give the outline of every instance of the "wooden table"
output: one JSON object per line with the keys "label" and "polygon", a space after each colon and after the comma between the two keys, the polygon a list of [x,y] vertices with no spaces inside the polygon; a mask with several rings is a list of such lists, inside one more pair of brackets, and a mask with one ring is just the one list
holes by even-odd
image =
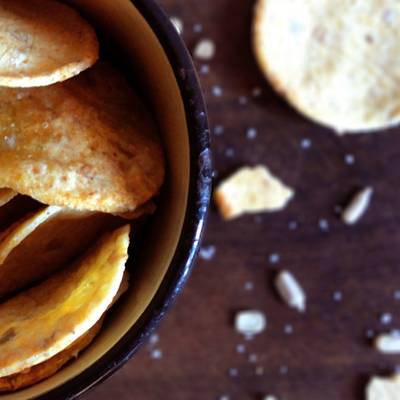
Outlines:
{"label": "wooden table", "polygon": [[[284,212],[245,217],[228,223],[221,220],[215,209],[211,209],[204,246],[215,246],[217,254],[210,260],[198,260],[189,283],[175,306],[159,328],[159,342],[144,348],[121,370],[85,398],[90,399],[200,400],[228,398],[232,400],[260,399],[267,394],[274,394],[281,400],[342,400],[363,399],[364,387],[370,374],[389,374],[400,361],[400,357],[380,355],[374,350],[368,335],[400,327],[400,300],[395,299],[395,292],[400,289],[400,128],[377,134],[339,137],[301,117],[276,95],[265,82],[255,63],[250,47],[250,31],[253,0],[162,0],[166,10],[184,21],[184,38],[190,49],[202,38],[210,38],[216,43],[217,51],[213,61],[197,64],[203,70],[201,78],[208,104],[211,124],[214,128],[213,140],[217,180],[245,164],[267,164],[276,175],[296,189],[296,197]],[[304,285],[308,298],[307,312],[302,315],[286,307],[278,298],[273,287],[274,276],[279,268],[290,269]],[[371,207],[360,223],[353,227],[346,227],[335,212],[335,206],[345,203],[354,191],[366,185],[373,185],[375,192]],[[267,331],[248,342],[232,328],[232,320],[236,311],[248,308],[262,310],[268,317]],[[389,312],[394,321],[386,326],[380,319]],[[247,139],[247,130],[256,129],[256,139]],[[270,263],[270,254],[279,254],[279,263]],[[218,87],[223,93],[218,98]]]}

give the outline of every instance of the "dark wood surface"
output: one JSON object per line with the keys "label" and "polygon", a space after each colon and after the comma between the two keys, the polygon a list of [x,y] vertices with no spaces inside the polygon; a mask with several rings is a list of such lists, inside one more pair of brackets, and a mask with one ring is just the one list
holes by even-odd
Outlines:
{"label": "dark wood surface", "polygon": [[[216,246],[216,253],[212,260],[198,260],[189,283],[159,330],[159,343],[145,347],[121,370],[85,398],[95,400],[103,399],[190,400],[218,399],[225,395],[231,400],[260,399],[266,394],[274,394],[281,400],[362,400],[365,383],[371,374],[389,374],[400,361],[400,357],[380,355],[374,350],[366,334],[369,329],[378,332],[400,327],[400,301],[393,296],[400,287],[400,128],[377,134],[340,137],[306,120],[295,112],[270,89],[259,72],[251,52],[250,31],[253,0],[163,0],[164,8],[172,15],[180,17],[184,23],[184,38],[190,49],[201,38],[210,38],[218,45],[214,60],[196,65],[209,64],[210,73],[200,75],[208,103],[211,125],[223,127],[223,134],[213,136],[217,181],[244,164],[266,164],[286,182],[296,188],[296,197],[284,212],[245,217],[228,223],[221,220],[213,207],[210,213],[204,246]],[[279,268],[289,268],[303,284],[308,297],[307,313],[301,315],[286,307],[278,298],[273,288],[273,278]],[[373,185],[375,192],[371,206],[363,220],[354,227],[345,227],[334,211],[335,206],[343,204],[354,191],[365,185]],[[245,308],[263,310],[269,319],[267,331],[248,342],[232,328],[232,319],[235,312]],[[394,318],[390,325],[381,324],[381,315],[389,312]],[[258,133],[254,141],[246,138],[247,128],[256,128]],[[268,259],[273,252],[280,255],[279,263],[271,264]],[[222,94],[219,98],[211,93],[214,85],[221,86]],[[250,94],[255,86],[263,89],[260,97],[254,97]],[[305,150],[301,145],[304,138],[311,139],[311,147]],[[320,220],[328,221],[329,231],[320,230]],[[287,323],[294,328],[291,336],[284,332]],[[346,155],[354,155],[354,164],[345,163]],[[237,353],[237,345],[245,345],[245,354]],[[335,291],[344,296],[340,302],[334,300]],[[253,290],[245,290],[246,281],[255,285]],[[298,228],[290,231],[289,224],[295,220]],[[159,354],[162,350],[162,359],[151,358]]]}

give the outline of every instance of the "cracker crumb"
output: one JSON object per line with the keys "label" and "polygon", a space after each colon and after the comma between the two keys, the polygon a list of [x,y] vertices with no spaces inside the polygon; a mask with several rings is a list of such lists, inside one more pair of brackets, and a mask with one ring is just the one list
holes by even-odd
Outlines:
{"label": "cracker crumb", "polygon": [[371,378],[367,386],[366,391],[366,400],[399,400],[400,386],[400,375],[396,374],[391,377],[385,378],[375,376]]}
{"label": "cracker crumb", "polygon": [[264,166],[257,166],[253,168],[249,167],[243,167],[220,184],[215,191],[214,198],[220,212],[225,219],[229,220],[240,216],[244,214],[266,211],[278,211],[283,209],[294,196],[294,191],[283,183],[276,177]]}
{"label": "cracker crumb", "polygon": [[244,335],[249,335],[253,336],[261,333],[266,329],[267,325],[267,320],[265,314],[260,311],[256,310],[248,310],[244,311],[241,311],[236,314],[235,319],[235,327],[236,331]]}
{"label": "cracker crumb", "polygon": [[374,343],[375,348],[380,352],[386,354],[400,354],[400,336],[398,331],[392,331],[394,332],[381,334],[376,337]]}
{"label": "cracker crumb", "polygon": [[193,54],[195,58],[202,60],[210,60],[214,57],[215,53],[215,48],[216,50],[215,43],[210,39],[203,39],[198,42],[193,51]]}
{"label": "cracker crumb", "polygon": [[298,281],[296,279],[291,272],[284,270],[278,273],[278,275],[275,281],[275,285],[278,292],[284,301],[291,307],[296,309],[300,312],[305,312],[306,308],[306,297],[304,292]]}
{"label": "cracker crumb", "polygon": [[352,199],[348,205],[344,210],[342,214],[342,218],[343,222],[349,225],[352,225],[358,222],[363,216],[366,212],[370,204],[373,193],[373,187],[366,187],[357,193]]}

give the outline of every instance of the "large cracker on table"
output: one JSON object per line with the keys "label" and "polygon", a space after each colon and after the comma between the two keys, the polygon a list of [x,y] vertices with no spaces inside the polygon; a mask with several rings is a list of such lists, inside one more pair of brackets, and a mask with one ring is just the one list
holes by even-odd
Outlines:
{"label": "large cracker on table", "polygon": [[50,206],[22,218],[1,234],[0,239],[0,299],[26,287],[41,281],[72,262],[92,245],[95,240],[108,230],[121,225],[120,219],[107,214],[94,212],[65,209],[55,206]]}
{"label": "large cracker on table", "polygon": [[361,1],[339,0],[258,0],[255,9],[253,40],[255,53],[261,68],[275,89],[280,93],[299,111],[315,121],[334,128],[338,133],[366,131],[389,127],[400,122],[400,100],[398,95],[400,88],[400,2],[393,0],[365,0]]}
{"label": "large cracker on table", "polygon": [[22,371],[45,361],[64,350],[96,324],[112,302],[120,287],[128,255],[129,235],[129,226],[124,226],[105,236],[85,255],[73,266],[58,273],[48,280],[0,305],[0,377],[11,375]]}
{"label": "large cracker on table", "polygon": [[93,65],[98,58],[99,48],[95,32],[89,24],[74,10],[66,5],[54,0],[0,0],[0,86],[23,87],[43,86],[68,79]]}
{"label": "large cracker on table", "polygon": [[71,80],[42,88],[18,89],[0,88],[0,124],[2,128],[0,134],[0,186],[12,188],[20,193],[28,195],[45,204],[56,205],[82,210],[100,211],[114,213],[125,213],[134,211],[158,192],[164,177],[164,161],[162,148],[151,115],[124,78],[110,65],[101,63]]}

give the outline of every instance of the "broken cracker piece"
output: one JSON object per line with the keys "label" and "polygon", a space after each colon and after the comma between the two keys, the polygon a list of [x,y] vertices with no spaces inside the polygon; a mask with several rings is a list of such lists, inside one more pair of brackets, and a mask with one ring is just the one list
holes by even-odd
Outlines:
{"label": "broken cracker piece", "polygon": [[399,334],[389,333],[384,333],[386,334],[381,334],[376,337],[374,341],[374,345],[377,350],[382,353],[387,354],[400,354],[400,336]]}
{"label": "broken cracker piece", "polygon": [[265,316],[261,311],[255,310],[247,310],[238,312],[235,316],[235,327],[236,331],[242,334],[247,335],[254,335],[259,334],[265,330],[267,325],[267,320]]}
{"label": "broken cracker piece", "polygon": [[389,378],[372,377],[367,386],[366,391],[366,400],[399,400],[400,396],[400,375],[397,374]]}
{"label": "broken cracker piece", "polygon": [[264,211],[277,211],[283,209],[294,196],[294,191],[282,182],[276,177],[271,174],[267,167],[261,165],[254,167],[244,167],[221,183],[217,188],[214,197],[216,203],[222,215],[226,219],[232,219],[247,213],[256,213]]}

